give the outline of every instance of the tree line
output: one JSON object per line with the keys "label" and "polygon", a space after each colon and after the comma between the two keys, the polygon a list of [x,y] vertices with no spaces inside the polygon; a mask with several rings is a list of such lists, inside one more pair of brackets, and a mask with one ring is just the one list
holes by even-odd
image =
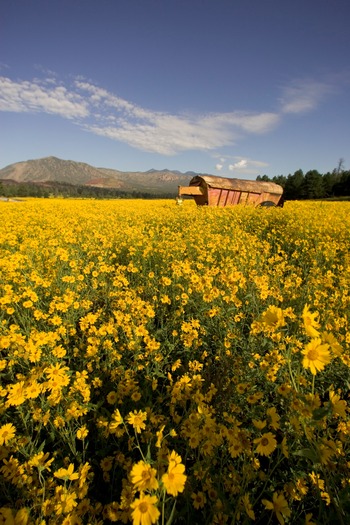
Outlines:
{"label": "tree line", "polygon": [[258,176],[256,180],[261,181],[275,182],[283,187],[285,200],[319,199],[337,197],[350,197],[350,170],[343,170],[343,161],[341,158],[337,167],[333,171],[322,174],[315,170],[310,170],[304,174],[303,170],[300,169],[287,176],[280,175],[270,178],[266,175]]}
{"label": "tree line", "polygon": [[175,198],[175,193],[170,193],[162,194],[143,191],[124,191],[112,188],[105,188],[64,183],[57,182],[41,184],[29,182],[24,183],[2,180],[0,183],[0,196],[7,198],[24,197],[49,198],[57,197],[64,198],[83,198],[106,199],[144,199]]}

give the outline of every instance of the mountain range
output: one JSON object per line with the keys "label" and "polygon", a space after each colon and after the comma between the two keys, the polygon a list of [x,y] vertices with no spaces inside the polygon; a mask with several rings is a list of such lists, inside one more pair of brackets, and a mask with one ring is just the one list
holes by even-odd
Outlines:
{"label": "mountain range", "polygon": [[51,156],[44,158],[19,162],[7,166],[0,170],[0,182],[9,183],[31,183],[43,185],[55,182],[90,187],[117,189],[121,191],[135,191],[162,194],[177,193],[178,185],[187,186],[194,176],[200,174],[191,171],[184,173],[167,169],[159,170],[151,169],[144,172],[128,172],[105,168],[97,168],[85,163],[68,160],[64,160]]}

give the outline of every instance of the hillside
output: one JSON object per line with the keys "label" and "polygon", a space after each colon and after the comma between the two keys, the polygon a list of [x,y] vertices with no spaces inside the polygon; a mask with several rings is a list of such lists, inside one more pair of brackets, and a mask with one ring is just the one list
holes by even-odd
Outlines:
{"label": "hillside", "polygon": [[0,181],[12,180],[18,183],[41,183],[55,182],[83,186],[117,189],[121,191],[138,191],[156,193],[161,193],[177,192],[178,185],[187,185],[191,179],[196,174],[192,172],[182,173],[178,171],[151,169],[145,172],[126,172],[105,168],[97,168],[85,163],[60,159],[52,156],[45,158],[20,162],[7,166],[0,170]]}

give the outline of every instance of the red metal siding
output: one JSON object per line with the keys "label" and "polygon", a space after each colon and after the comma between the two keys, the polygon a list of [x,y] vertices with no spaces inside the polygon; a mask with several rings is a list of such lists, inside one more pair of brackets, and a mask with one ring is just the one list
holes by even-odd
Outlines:
{"label": "red metal siding", "polygon": [[219,201],[221,189],[210,188],[209,186],[208,191],[208,204],[211,206],[217,206]]}
{"label": "red metal siding", "polygon": [[247,204],[256,204],[260,201],[261,195],[260,193],[254,193],[252,192],[248,194]]}

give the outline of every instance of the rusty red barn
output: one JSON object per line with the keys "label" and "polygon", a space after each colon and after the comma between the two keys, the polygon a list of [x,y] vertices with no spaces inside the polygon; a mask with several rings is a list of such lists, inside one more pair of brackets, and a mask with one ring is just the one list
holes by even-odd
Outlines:
{"label": "rusty red barn", "polygon": [[187,196],[193,196],[197,205],[222,206],[231,206],[239,204],[258,206],[278,206],[283,204],[283,188],[278,184],[271,182],[246,180],[225,178],[207,175],[199,175],[192,178],[189,186],[179,186],[178,197]]}

